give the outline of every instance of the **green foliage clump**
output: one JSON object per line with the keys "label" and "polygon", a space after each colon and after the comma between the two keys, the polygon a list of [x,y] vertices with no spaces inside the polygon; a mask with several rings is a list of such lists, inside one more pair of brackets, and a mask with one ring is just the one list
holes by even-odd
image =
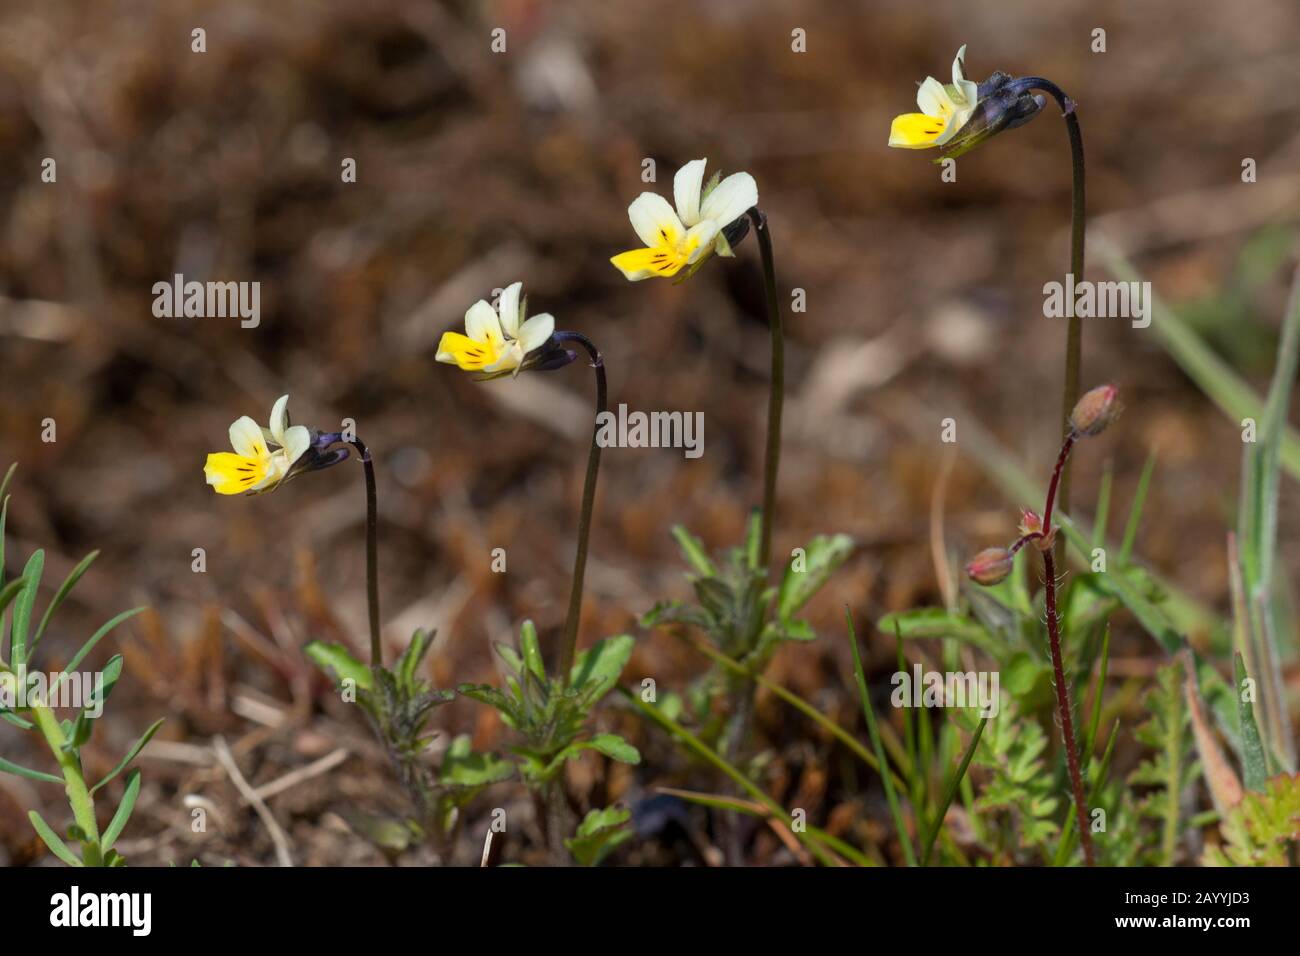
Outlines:
{"label": "green foliage clump", "polygon": [[[94,796],[130,766],[164,721],[160,719],[147,728],[110,772],[90,786],[83,771],[82,749],[90,740],[105,704],[120,680],[123,668],[123,656],[115,654],[103,667],[75,717],[60,719],[54,710],[65,700],[64,689],[86,657],[109,632],[144,609],[139,607],[120,613],[98,629],[82,646],[65,667],[45,683],[30,680],[39,676],[32,666],[35,654],[59,607],[98,556],[94,551],[75,567],[55,593],[33,631],[35,605],[44,570],[44,551],[38,550],[31,555],[20,578],[4,585],[4,542],[9,499],[5,494],[15,468],[11,466],[0,483],[0,635],[5,634],[4,615],[12,604],[8,633],[7,658],[0,655],[0,719],[25,731],[35,731],[43,738],[60,770],[60,776],[24,767],[0,758],[0,770],[40,782],[62,784],[74,821],[65,831],[66,841],[35,809],[28,812],[29,821],[43,842],[58,859],[71,866],[120,866],[126,863],[114,846],[129,820],[141,789],[141,772],[136,768],[127,775],[123,796],[107,828],[99,829]],[[68,843],[79,847],[79,855]]]}

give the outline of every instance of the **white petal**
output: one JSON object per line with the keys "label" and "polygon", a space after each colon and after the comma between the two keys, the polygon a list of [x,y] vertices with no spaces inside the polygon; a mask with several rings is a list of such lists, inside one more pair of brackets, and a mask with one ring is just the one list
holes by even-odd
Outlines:
{"label": "white petal", "polygon": [[289,396],[287,394],[280,397],[274,404],[269,421],[269,431],[275,443],[283,447],[285,443],[284,438],[285,431],[288,426],[288,415],[287,408]]}
{"label": "white petal", "polygon": [[684,226],[691,227],[700,221],[700,196],[707,159],[698,159],[689,162],[678,170],[674,178],[674,197],[677,213]]}
{"label": "white petal", "polygon": [[297,461],[307,449],[310,443],[310,432],[305,426],[298,425],[290,427],[283,432],[283,439],[282,446],[286,467]]}
{"label": "white petal", "polygon": [[744,215],[748,209],[758,204],[758,193],[755,179],[747,172],[737,172],[726,177],[712,190],[702,203],[701,220],[712,220],[720,229]]}
{"label": "white petal", "polygon": [[242,416],[230,426],[229,435],[232,447],[235,453],[245,457],[260,458],[267,454],[266,444],[261,427],[248,416]]}
{"label": "white petal", "polygon": [[518,340],[522,351],[526,354],[541,346],[552,335],[555,325],[553,317],[547,313],[542,313],[529,318],[520,326]]}
{"label": "white petal", "polygon": [[964,80],[964,58],[967,46],[964,43],[959,49],[953,62],[952,73],[954,86],[961,87]]}
{"label": "white petal", "polygon": [[483,367],[482,373],[492,373],[506,371],[518,368],[523,360],[525,352],[517,340],[507,345],[499,359],[495,362]]}
{"label": "white petal", "polygon": [[918,90],[917,104],[920,110],[927,115],[943,119],[956,109],[948,92],[940,82],[932,77],[927,77]]}
{"label": "white petal", "polygon": [[714,241],[720,230],[718,223],[710,219],[706,219],[688,231],[686,243],[688,247],[693,243],[695,244],[688,257],[688,264],[692,264],[712,249]]}
{"label": "white petal", "polygon": [[652,248],[665,245],[675,246],[685,229],[673,208],[663,197],[655,193],[644,192],[630,204],[628,212],[632,225],[638,236],[645,245]]}
{"label": "white petal", "polygon": [[978,100],[978,84],[974,81],[965,78],[964,71],[964,57],[967,46],[963,45],[959,50],[953,64],[953,87],[957,94],[954,99],[959,107],[974,107]]}
{"label": "white petal", "polygon": [[509,338],[517,338],[520,319],[520,299],[522,282],[515,282],[503,289],[500,295],[498,308],[501,327]]}
{"label": "white petal", "polygon": [[466,334],[469,338],[479,342],[488,342],[499,344],[502,340],[502,333],[497,313],[486,300],[480,299],[471,306],[465,315]]}

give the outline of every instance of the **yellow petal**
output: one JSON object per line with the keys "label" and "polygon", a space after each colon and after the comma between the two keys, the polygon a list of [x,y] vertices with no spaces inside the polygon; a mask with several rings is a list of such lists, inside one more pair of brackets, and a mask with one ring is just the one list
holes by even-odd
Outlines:
{"label": "yellow petal", "polygon": [[[689,260],[689,251],[685,253],[669,247],[660,247],[631,250],[612,257],[610,261],[617,268],[632,282],[655,276],[670,277],[676,274]],[[690,252],[694,249],[693,243]]]}
{"label": "yellow petal", "polygon": [[213,486],[215,491],[220,494],[230,495],[241,494],[253,489],[267,474],[267,459],[247,457],[227,452],[208,454],[205,469],[205,475],[208,484]]}
{"label": "yellow petal", "polygon": [[928,148],[935,145],[937,139],[945,132],[946,120],[921,113],[910,113],[896,116],[892,122],[888,146],[892,147],[909,148]]}
{"label": "yellow petal", "polygon": [[456,332],[445,332],[440,341],[436,358],[440,362],[455,364],[463,370],[478,371],[496,362],[500,356],[498,347],[492,341],[480,342]]}

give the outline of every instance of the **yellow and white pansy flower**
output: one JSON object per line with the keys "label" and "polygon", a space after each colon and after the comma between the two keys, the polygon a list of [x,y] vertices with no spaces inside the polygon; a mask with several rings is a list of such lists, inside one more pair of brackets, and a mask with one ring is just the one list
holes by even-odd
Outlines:
{"label": "yellow and white pansy flower", "polygon": [[611,262],[631,281],[676,275],[684,266],[695,265],[714,252],[726,256],[734,255],[722,230],[758,204],[756,181],[747,172],[737,172],[704,188],[705,158],[688,162],[674,176],[674,208],[659,194],[644,191],[629,207],[628,212],[633,228],[646,247],[612,256]]}
{"label": "yellow and white pansy flower", "polygon": [[307,450],[311,442],[310,431],[304,426],[290,426],[287,412],[288,394],[277,400],[271,412],[269,427],[263,428],[248,416],[242,416],[231,425],[229,433],[233,452],[209,453],[204,470],[207,482],[217,493],[228,495],[263,492],[272,489],[284,479],[294,464]]}
{"label": "yellow and white pansy flower", "polygon": [[964,57],[966,46],[962,45],[953,61],[951,85],[945,85],[932,77],[927,77],[918,90],[917,102],[921,112],[904,114],[895,117],[892,123],[888,145],[892,147],[918,149],[945,145],[968,122],[978,103],[978,84],[964,77]]}
{"label": "yellow and white pansy flower", "polygon": [[445,332],[440,340],[436,357],[437,361],[456,365],[463,370],[477,372],[490,376],[512,372],[517,375],[529,354],[546,343],[554,332],[554,318],[546,312],[525,319],[526,302],[521,297],[522,283],[516,282],[502,290],[496,310],[485,300],[479,300],[470,307],[465,316],[466,333]]}

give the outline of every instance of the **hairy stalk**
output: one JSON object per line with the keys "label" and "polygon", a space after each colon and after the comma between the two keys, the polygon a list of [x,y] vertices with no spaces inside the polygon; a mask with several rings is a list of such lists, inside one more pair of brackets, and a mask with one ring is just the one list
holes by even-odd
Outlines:
{"label": "hairy stalk", "polygon": [[100,866],[102,862],[99,844],[100,839],[93,800],[85,781],[79,759],[68,748],[68,742],[58,719],[48,705],[36,704],[31,707],[31,712],[62,772],[65,782],[65,791],[77,825],[83,831],[89,842],[85,846],[83,863],[87,866]]}
{"label": "hairy stalk", "polygon": [[[1053,97],[1062,111],[1070,143],[1072,170],[1071,231],[1071,250],[1070,271],[1077,283],[1083,279],[1086,232],[1085,207],[1085,167],[1083,143],[1075,102],[1055,84],[1041,77],[1031,77],[1022,81],[1026,88],[1036,89]],[[1064,437],[1070,433],[1069,415],[1079,395],[1081,356],[1081,319],[1072,313],[1068,321],[1064,376],[1062,417]],[[1068,466],[1062,477],[1060,495],[1062,509],[1068,511],[1070,500],[1070,476]]]}
{"label": "hairy stalk", "polygon": [[546,834],[551,867],[569,867],[570,857],[564,839],[567,828],[568,809],[565,802],[563,775],[563,770],[555,779],[546,784],[543,795],[546,812]]}
{"label": "hairy stalk", "polygon": [[[732,710],[725,729],[726,736],[722,748],[722,757],[729,763],[737,762],[754,714],[755,707],[756,685],[748,680],[738,686],[736,677],[725,678],[732,689],[730,694]],[[743,831],[746,824],[741,814],[733,812],[722,815],[722,839],[724,852],[728,866],[743,866]]]}
{"label": "hairy stalk", "polygon": [[[1064,671],[1056,593],[1056,576],[1053,549],[1050,544],[1041,548],[1044,564],[1045,586],[1045,605],[1058,712],[1066,753],[1081,846],[1088,866],[1095,866],[1094,853],[1087,821],[1088,817],[1077,747],[1074,733],[1068,687]],[[1056,463],[1045,502],[1042,526],[1046,535],[1051,536],[1051,515],[1069,453],[1077,437],[1073,427],[1069,425]]]}
{"label": "hairy stalk", "polygon": [[759,244],[764,275],[764,285],[771,340],[771,369],[765,457],[763,506],[761,525],[760,565],[766,570],[769,566],[772,533],[775,519],[777,477],[779,468],[782,417],[784,394],[784,334],[777,293],[772,243],[767,217],[757,206],[748,210]]}
{"label": "hairy stalk", "polygon": [[559,678],[562,686],[567,686],[569,674],[575,658],[581,610],[585,569],[601,451],[597,438],[599,431],[599,418],[607,409],[607,384],[605,368],[601,354],[587,337],[578,332],[556,332],[555,339],[561,342],[573,342],[583,347],[591,358],[596,380],[596,417],[586,471],[578,530],[577,547],[569,602],[559,664]]}
{"label": "hairy stalk", "polygon": [[357,437],[349,442],[356,450],[364,468],[366,488],[367,518],[366,529],[367,592],[368,602],[371,657],[371,666],[376,667],[382,666],[382,650],[380,632],[380,615],[378,581],[378,537],[377,490],[372,457],[366,445]]}

